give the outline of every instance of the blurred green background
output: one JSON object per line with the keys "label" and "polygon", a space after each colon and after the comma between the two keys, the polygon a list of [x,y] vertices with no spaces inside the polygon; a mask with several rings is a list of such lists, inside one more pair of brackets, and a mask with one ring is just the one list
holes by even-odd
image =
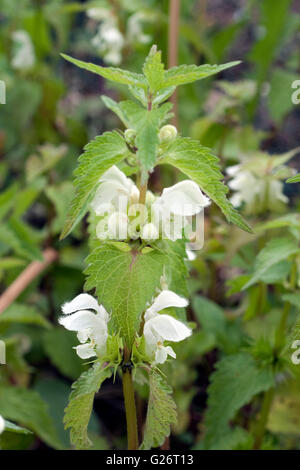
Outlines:
{"label": "blurred green background", "polygon": [[[300,4],[298,0],[181,0],[178,34],[168,41],[171,25],[169,9],[171,1],[139,0],[84,1],[40,0],[0,0],[0,79],[6,84],[6,104],[0,104],[0,287],[3,293],[31,262],[42,259],[42,251],[51,246],[57,251],[58,259],[34,279],[0,316],[0,338],[5,340],[7,348],[7,365],[0,365],[0,415],[31,430],[32,434],[5,432],[0,447],[14,449],[70,448],[68,432],[64,431],[62,420],[72,381],[87,367],[71,349],[76,343],[76,338],[57,324],[61,304],[82,291],[84,262],[87,252],[87,233],[85,221],[64,242],[58,240],[73,192],[72,173],[84,145],[96,135],[121,125],[115,116],[105,108],[100,98],[103,93],[117,100],[127,98],[123,86],[113,85],[66,62],[60,56],[60,51],[85,61],[139,71],[152,44],[161,49],[165,63],[170,63],[170,49],[178,43],[177,64],[221,63],[241,59],[241,64],[212,78],[182,87],[178,90],[176,122],[180,133],[198,140],[218,154],[227,181],[226,167],[238,164],[255,166],[250,170],[268,174],[273,154],[281,155],[300,146],[300,107],[292,102],[293,82],[300,79]],[[268,348],[259,341],[277,322],[289,273],[289,261],[277,263],[257,285],[241,294],[242,277],[251,272],[257,254],[274,235],[290,233],[296,240],[299,233],[299,184],[287,185],[284,180],[295,171],[300,172],[299,152],[295,151],[283,169],[273,175],[287,199],[259,205],[245,202],[241,210],[251,225],[260,229],[252,236],[228,226],[215,206],[210,207],[207,216],[204,248],[190,264],[189,288],[192,300],[187,316],[199,327],[185,346],[177,345],[177,364],[166,364],[179,412],[178,424],[173,430],[171,448],[181,449],[202,448],[204,433],[203,417],[207,406],[207,387],[216,362],[241,350],[251,343],[267,355]],[[96,449],[124,448],[126,444],[125,421],[121,385],[118,377],[115,385],[108,381],[97,396],[90,431]],[[281,392],[284,398],[274,403],[266,448],[300,448],[300,401],[296,381]],[[259,405],[254,401],[234,416],[239,429],[216,446],[220,448],[251,448],[246,430]],[[157,192],[176,181],[178,175],[164,167],[151,176],[151,188]],[[146,392],[141,382],[138,386],[138,411],[140,423],[144,421]],[[270,227],[265,224],[283,217],[291,222]],[[299,299],[292,304],[292,318],[296,318]],[[299,280],[300,264],[299,257],[293,261]]]}

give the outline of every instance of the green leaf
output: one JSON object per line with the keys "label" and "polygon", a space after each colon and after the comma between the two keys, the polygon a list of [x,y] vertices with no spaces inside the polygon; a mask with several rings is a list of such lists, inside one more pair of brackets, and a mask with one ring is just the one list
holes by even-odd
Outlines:
{"label": "green leaf", "polygon": [[157,51],[156,46],[153,46],[151,49],[149,54],[145,61],[143,68],[143,73],[147,80],[149,86],[150,92],[154,92],[160,90],[160,88],[165,87],[164,82],[164,78],[165,74],[164,69],[164,65],[161,61],[161,51]]}
{"label": "green leaf", "polygon": [[171,425],[176,423],[177,419],[176,406],[174,401],[171,396],[172,390],[157,372],[152,371],[149,376],[149,386],[150,388],[145,430],[143,442],[141,445],[141,449],[145,450],[161,446],[166,438],[170,435],[171,429]]}
{"label": "green leaf", "polygon": [[289,238],[276,238],[269,241],[266,245],[259,253],[256,259],[254,267],[254,272],[252,276],[248,282],[244,285],[243,290],[248,288],[260,280],[262,280],[264,275],[268,272],[271,267],[286,259],[292,255],[300,252],[297,241],[293,239]]}
{"label": "green leaf", "polygon": [[159,161],[160,164],[170,164],[174,166],[184,173],[198,184],[203,191],[219,206],[229,222],[234,223],[245,231],[252,232],[251,229],[238,212],[227,199],[226,196],[228,189],[222,182],[223,176],[219,167],[219,161],[217,157],[213,155],[209,149],[202,146],[198,141],[187,138],[182,138],[178,137],[165,150],[163,157]]}
{"label": "green leaf", "polygon": [[5,431],[14,432],[14,433],[23,434],[31,434],[33,433],[29,430],[22,427],[18,426],[15,424],[9,421],[5,420]]}
{"label": "green leaf", "polygon": [[70,439],[72,444],[78,449],[85,449],[91,446],[92,444],[87,434],[87,430],[93,407],[94,396],[98,391],[104,381],[112,375],[112,372],[110,368],[103,368],[103,365],[98,362],[96,362],[88,371],[84,372],[72,386],[73,389],[70,395],[70,400],[65,412],[64,421],[65,429],[70,429]]}
{"label": "green leaf", "polygon": [[139,105],[139,104],[129,100],[118,103],[107,97],[102,98],[107,107],[117,114],[117,115],[128,128],[132,128],[136,130],[136,145],[138,150],[137,155],[142,165],[145,170],[151,170],[155,164],[158,144],[159,144],[158,132],[160,127],[170,116],[169,112],[172,107],[172,103],[164,103],[161,107],[148,110]]}
{"label": "green leaf", "polygon": [[30,306],[23,304],[17,303],[15,302],[2,312],[0,316],[0,323],[19,323],[36,325],[41,326],[46,328],[50,328],[51,324],[44,318],[34,306]]}
{"label": "green leaf", "polygon": [[194,82],[201,79],[206,78],[227,69],[240,64],[240,61],[236,61],[225,64],[217,65],[213,65],[205,64],[200,66],[192,65],[181,65],[167,70],[165,74],[164,87],[177,86],[185,84]]}
{"label": "green leaf", "polygon": [[76,379],[83,371],[82,362],[77,355],[74,349],[71,349],[77,345],[78,345],[78,341],[73,333],[65,330],[63,328],[57,327],[45,333],[43,337],[45,350],[51,361],[63,375],[71,379]]}
{"label": "green leaf", "polygon": [[37,392],[19,387],[13,386],[15,387],[1,384],[0,387],[0,410],[4,418],[16,422],[32,431],[37,435],[47,444],[51,447],[58,449],[61,448],[61,444],[58,439],[56,434],[52,420],[49,415],[47,405],[41,398]]}
{"label": "green leaf", "polygon": [[13,250],[17,254],[21,256],[30,261],[36,260],[43,261],[42,253],[36,245],[37,243],[37,235],[35,231],[30,228],[30,227],[20,220],[11,217],[9,221],[6,225],[1,224],[0,231],[0,241],[6,245]]}
{"label": "green leaf", "polygon": [[228,422],[234,418],[237,411],[243,406],[249,403],[254,396],[274,386],[274,375],[271,369],[267,368],[259,368],[252,356],[246,353],[239,353],[239,354],[227,356],[217,363],[216,370],[211,377],[211,383],[208,389],[208,408],[205,417],[205,427],[206,431],[205,442],[205,447],[210,448],[216,444],[229,430]]}
{"label": "green leaf", "polygon": [[100,177],[104,173],[112,166],[127,157],[130,153],[124,140],[117,132],[105,132],[102,136],[98,136],[85,147],[85,151],[79,158],[79,165],[74,173],[75,177],[74,183],[76,191],[63,231],[61,235],[61,239],[66,237],[85,214],[87,210],[97,186]]}
{"label": "green leaf", "polygon": [[145,78],[140,74],[133,73],[129,71],[120,69],[112,67],[104,67],[78,60],[69,56],[65,54],[60,54],[63,58],[79,67],[94,73],[101,76],[106,79],[119,83],[145,89],[147,88],[147,84]]}
{"label": "green leaf", "polygon": [[296,183],[300,182],[300,173],[292,177],[287,180],[287,183]]}
{"label": "green leaf", "polygon": [[168,263],[168,257],[162,253],[155,250],[143,255],[139,252],[125,252],[121,251],[116,247],[110,244],[101,244],[101,246],[95,248],[87,259],[88,266],[85,272],[88,276],[85,286],[86,291],[95,288],[100,304],[103,304],[107,311],[112,313],[110,324],[114,332],[120,332],[121,336],[124,337],[128,347],[130,347],[134,339],[139,326],[141,313],[145,310],[147,303],[151,301],[156,292],[156,290],[160,285],[160,279],[163,273],[164,265]]}

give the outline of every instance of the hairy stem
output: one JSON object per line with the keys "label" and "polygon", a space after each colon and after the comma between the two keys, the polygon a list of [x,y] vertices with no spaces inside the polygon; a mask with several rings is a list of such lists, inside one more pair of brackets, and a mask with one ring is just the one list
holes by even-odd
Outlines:
{"label": "hairy stem", "polygon": [[274,395],[274,389],[272,388],[265,392],[262,404],[262,406],[259,420],[256,428],[255,435],[254,449],[256,450],[260,449],[262,443],[266,428],[271,407]]}

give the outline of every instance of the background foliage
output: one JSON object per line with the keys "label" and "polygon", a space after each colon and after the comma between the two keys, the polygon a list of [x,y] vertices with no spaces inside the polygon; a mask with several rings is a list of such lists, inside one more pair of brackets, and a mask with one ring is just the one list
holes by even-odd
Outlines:
{"label": "background foliage", "polygon": [[[190,265],[191,273],[187,284],[192,301],[187,318],[195,323],[194,335],[184,344],[176,346],[177,360],[164,366],[178,409],[178,421],[173,423],[170,447],[178,449],[204,448],[235,449],[265,448],[276,449],[300,448],[299,367],[290,362],[292,340],[300,338],[299,317],[300,297],[299,184],[291,169],[300,170],[298,150],[288,153],[300,146],[299,128],[300,110],[291,100],[292,82],[300,78],[299,49],[300,11],[298,2],[289,0],[181,1],[178,64],[211,64],[242,60],[242,64],[205,80],[178,89],[178,130],[211,149],[221,160],[223,173],[228,181],[227,167],[239,164],[269,185],[271,180],[283,182],[288,201],[274,201],[265,196],[253,203],[244,200],[240,210],[255,233],[250,234],[228,224],[215,204],[206,211],[205,246]],[[88,366],[70,349],[77,343],[72,333],[57,325],[61,304],[82,291],[87,250],[87,231],[84,219],[67,239],[58,241],[73,193],[72,174],[79,154],[89,139],[120,126],[120,120],[105,107],[100,97],[104,93],[115,100],[127,100],[126,88],[74,67],[59,56],[61,51],[88,62],[121,66],[134,72],[139,71],[152,43],[162,50],[163,60],[168,63],[168,0],[122,1],[0,0],[0,79],[6,82],[7,103],[0,106],[0,279],[2,293],[32,261],[41,260],[44,248],[54,247],[59,259],[42,272],[0,316],[0,339],[6,340],[8,364],[0,366],[0,414],[11,423],[0,437],[0,447],[5,449],[70,448],[68,431],[63,428],[63,412],[68,400],[70,385]],[[126,442],[121,384],[117,375],[115,386],[112,379],[107,380],[96,397],[89,433],[97,449],[125,448]],[[157,192],[185,176],[163,165],[151,176],[151,188]],[[145,422],[145,403],[148,391],[142,377],[136,377],[139,424]],[[119,46],[103,43],[103,26],[108,19],[120,33]],[[72,395],[90,407],[88,395],[75,388]],[[269,418],[263,424],[260,418],[271,394]],[[178,169],[190,176],[196,161]],[[167,386],[164,391],[166,408],[172,407]],[[90,11],[94,8],[102,8],[101,20]],[[151,429],[144,441],[155,441]],[[156,396],[150,397],[154,414]],[[290,177],[295,184],[284,183]],[[153,375],[154,386],[160,380]]]}

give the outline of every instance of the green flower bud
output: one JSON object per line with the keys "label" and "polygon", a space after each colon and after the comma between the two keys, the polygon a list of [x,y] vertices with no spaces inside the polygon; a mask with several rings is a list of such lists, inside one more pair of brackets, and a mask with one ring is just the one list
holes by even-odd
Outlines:
{"label": "green flower bud", "polygon": [[177,130],[175,126],[171,125],[166,125],[162,127],[159,132],[159,139],[161,143],[164,142],[168,142],[176,138],[177,134]]}
{"label": "green flower bud", "polygon": [[124,133],[125,138],[126,142],[130,145],[134,145],[135,142],[136,132],[134,129],[126,129]]}

